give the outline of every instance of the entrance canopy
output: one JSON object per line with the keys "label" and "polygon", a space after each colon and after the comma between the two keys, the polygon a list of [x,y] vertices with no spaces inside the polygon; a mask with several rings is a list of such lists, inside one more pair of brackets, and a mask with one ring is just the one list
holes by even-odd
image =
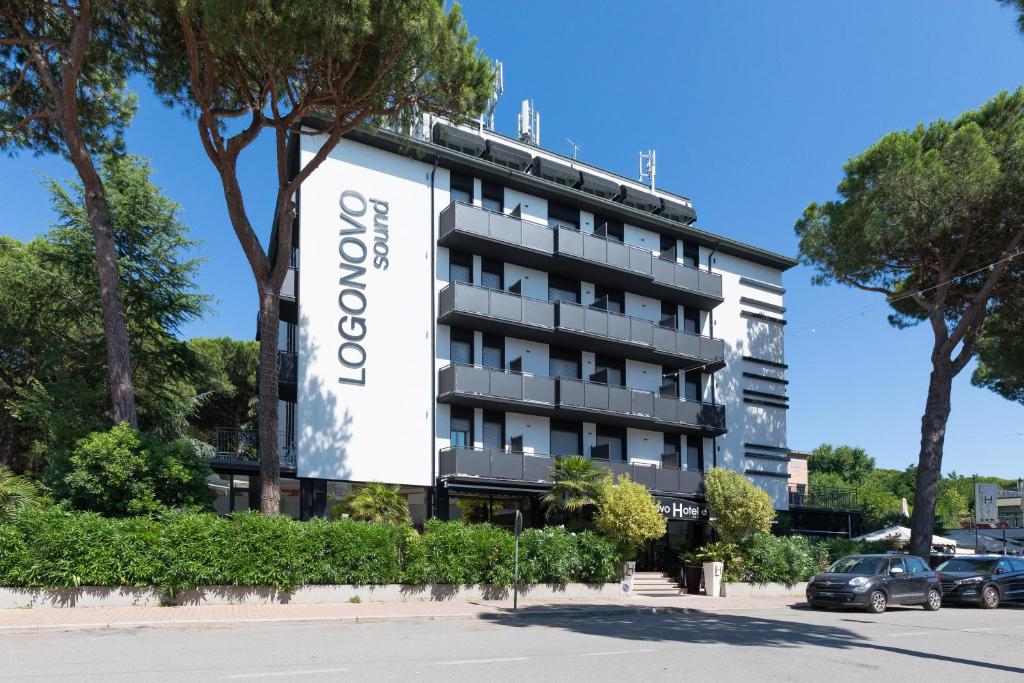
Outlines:
{"label": "entrance canopy", "polygon": [[[851,540],[864,541],[881,541],[892,540],[904,543],[909,543],[911,534],[910,530],[906,527],[902,526],[892,526],[880,530],[871,532],[857,537]],[[936,535],[932,535],[932,545],[951,546],[957,546],[956,540]]]}

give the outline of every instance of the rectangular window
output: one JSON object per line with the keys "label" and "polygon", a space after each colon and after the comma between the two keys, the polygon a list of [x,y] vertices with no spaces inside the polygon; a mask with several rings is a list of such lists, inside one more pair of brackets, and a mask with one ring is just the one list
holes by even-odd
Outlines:
{"label": "rectangular window", "polygon": [[592,381],[599,382],[613,386],[625,386],[625,359],[609,357],[598,353],[595,358],[595,372],[591,379]]}
{"label": "rectangular window", "polygon": [[449,251],[449,281],[472,284],[473,280],[473,260],[471,255],[460,252]]}
{"label": "rectangular window", "polygon": [[473,204],[474,186],[474,182],[472,177],[462,175],[455,173],[451,173],[451,200],[454,202],[460,202],[468,204]]}
{"label": "rectangular window", "polygon": [[552,302],[559,301],[564,301],[572,303],[580,303],[580,281],[549,275],[548,282],[548,300]]}
{"label": "rectangular window", "polygon": [[550,455],[578,455],[582,453],[582,424],[559,420],[551,420],[550,427]]}
{"label": "rectangular window", "polygon": [[659,258],[668,261],[676,261],[677,241],[674,237],[666,235],[660,235],[660,249]]}
{"label": "rectangular window", "polygon": [[481,272],[481,286],[498,290],[503,290],[504,270],[503,262],[483,258]]}
{"label": "rectangular window", "polygon": [[699,267],[699,245],[691,242],[685,242],[683,246],[683,264],[694,268]]}
{"label": "rectangular window", "polygon": [[499,335],[483,334],[482,359],[482,364],[485,368],[496,369],[504,369],[504,337]]}
{"label": "rectangular window", "polygon": [[453,364],[473,365],[474,361],[473,346],[474,348],[473,332],[459,328],[450,328],[450,359]]}
{"label": "rectangular window", "polygon": [[661,396],[669,398],[679,398],[679,377],[677,373],[674,372],[670,373],[666,373],[662,376],[662,380],[659,392]]}
{"label": "rectangular window", "polygon": [[580,221],[580,210],[552,202],[548,203],[548,226],[555,228],[561,227],[579,231]]}
{"label": "rectangular window", "polygon": [[455,447],[472,448],[473,444],[473,409],[459,406],[452,406],[450,418],[450,442],[451,447]]}
{"label": "rectangular window", "polygon": [[659,324],[662,327],[673,329],[678,329],[678,305],[670,302],[661,302],[661,318]]}
{"label": "rectangular window", "polygon": [[485,410],[483,413],[483,448],[503,450],[504,446],[505,422],[505,416],[503,412]]}
{"label": "rectangular window", "polygon": [[624,291],[604,287],[600,285],[595,285],[595,302],[592,307],[611,312],[620,314],[624,313]]}
{"label": "rectangular window", "polygon": [[595,216],[595,234],[609,240],[621,243],[624,242],[624,224],[620,221],[599,216]]}
{"label": "rectangular window", "polygon": [[683,331],[694,333],[700,333],[700,310],[688,307],[684,308],[683,321]]}
{"label": "rectangular window", "polygon": [[625,462],[627,457],[626,448],[626,432],[625,428],[597,425],[595,446],[592,455],[600,459],[604,459],[614,462]]}
{"label": "rectangular window", "polygon": [[689,401],[701,401],[701,393],[702,377],[700,372],[687,372],[685,375],[684,391],[683,398]]}
{"label": "rectangular window", "polygon": [[703,471],[704,467],[703,442],[703,437],[691,435],[686,436],[687,459],[686,466],[687,470]]}
{"label": "rectangular window", "polygon": [[485,209],[498,213],[502,213],[504,204],[504,188],[500,186],[486,183],[482,183],[482,204]]}
{"label": "rectangular window", "polygon": [[680,436],[672,434],[663,434],[664,440],[662,459],[662,466],[665,467],[679,468],[681,466],[680,457]]}
{"label": "rectangular window", "polygon": [[549,376],[553,378],[563,377],[574,379],[580,379],[581,375],[581,352],[577,351],[552,347],[549,353]]}

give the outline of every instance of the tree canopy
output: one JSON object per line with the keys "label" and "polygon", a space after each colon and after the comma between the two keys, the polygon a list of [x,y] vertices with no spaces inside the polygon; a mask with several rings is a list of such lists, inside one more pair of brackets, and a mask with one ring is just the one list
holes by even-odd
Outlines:
{"label": "tree canopy", "polygon": [[737,543],[752,532],[770,533],[775,516],[775,510],[770,496],[737,471],[714,467],[708,470],[705,476],[705,495],[711,514],[715,517],[713,524],[722,540],[727,543]]}
{"label": "tree canopy", "polygon": [[849,484],[858,485],[875,468],[875,461],[862,448],[843,445],[835,446],[828,444],[822,444],[813,450],[808,459],[808,473],[819,475],[824,474],[831,474],[836,475]]}

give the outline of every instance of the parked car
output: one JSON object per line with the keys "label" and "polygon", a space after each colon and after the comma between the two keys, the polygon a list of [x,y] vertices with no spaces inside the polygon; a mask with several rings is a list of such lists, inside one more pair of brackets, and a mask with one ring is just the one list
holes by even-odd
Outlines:
{"label": "parked car", "polygon": [[987,609],[997,608],[1002,601],[1024,601],[1024,559],[1000,556],[969,556],[949,559],[937,568],[944,599],[962,603],[971,603]]}
{"label": "parked car", "polygon": [[813,608],[836,607],[859,607],[875,613],[883,613],[889,604],[922,605],[926,610],[933,611],[940,609],[942,602],[941,585],[935,572],[919,557],[904,555],[854,555],[841,558],[831,565],[826,572],[813,577],[806,590],[807,601]]}

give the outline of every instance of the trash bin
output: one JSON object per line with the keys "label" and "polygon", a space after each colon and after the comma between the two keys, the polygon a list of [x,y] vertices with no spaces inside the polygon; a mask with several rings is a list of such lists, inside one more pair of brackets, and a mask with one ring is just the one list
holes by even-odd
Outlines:
{"label": "trash bin", "polygon": [[700,594],[701,580],[703,571],[701,566],[687,566],[684,571],[687,594]]}

